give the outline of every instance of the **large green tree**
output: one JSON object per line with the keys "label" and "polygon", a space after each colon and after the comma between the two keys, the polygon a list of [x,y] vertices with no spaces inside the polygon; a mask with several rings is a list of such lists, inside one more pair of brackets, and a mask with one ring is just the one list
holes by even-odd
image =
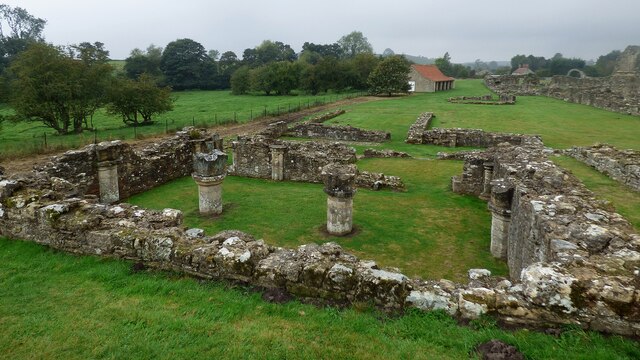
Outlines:
{"label": "large green tree", "polygon": [[159,87],[152,76],[146,73],[142,73],[137,79],[122,78],[114,80],[109,92],[107,110],[108,113],[121,116],[124,123],[133,126],[145,125],[153,123],[153,116],[161,114],[172,110],[174,100],[171,96],[171,89],[167,87]]}
{"label": "large green tree", "polygon": [[141,74],[146,73],[154,77],[157,81],[162,81],[162,71],[160,67],[163,49],[152,44],[150,44],[145,51],[135,48],[137,49],[132,50],[129,57],[125,59],[124,69],[126,76],[132,79],[138,78]]}
{"label": "large green tree", "polygon": [[404,57],[395,55],[385,58],[372,72],[369,77],[370,92],[377,95],[382,94],[386,94],[390,96],[394,94],[408,93],[410,89],[409,80],[410,65]]}
{"label": "large green tree", "polygon": [[342,49],[345,56],[350,57],[354,57],[359,54],[364,53],[373,53],[373,49],[367,38],[362,34],[364,33],[358,31],[354,31],[349,34],[345,35],[338,40],[338,43]]}
{"label": "large green tree", "polygon": [[59,134],[80,133],[87,125],[88,120],[103,102],[106,80],[111,72],[111,68],[102,57],[99,43],[92,44],[86,43],[77,46],[79,57],[73,57],[62,49],[43,43],[32,43],[28,49],[18,55],[9,68],[11,81],[9,87],[11,93],[10,103],[16,112],[16,120],[41,122],[46,126],[56,130]]}
{"label": "large green tree", "polygon": [[168,44],[165,48],[162,54],[160,65],[164,75],[166,84],[176,90],[195,89],[204,89],[214,87],[215,77],[217,73],[217,69],[212,59],[210,59],[204,47],[199,43],[190,39],[179,39]]}

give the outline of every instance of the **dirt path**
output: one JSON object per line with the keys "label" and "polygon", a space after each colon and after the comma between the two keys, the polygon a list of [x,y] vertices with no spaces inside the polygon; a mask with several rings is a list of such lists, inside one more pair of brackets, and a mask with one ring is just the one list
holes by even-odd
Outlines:
{"label": "dirt path", "polygon": [[[243,134],[254,134],[259,132],[266,128],[268,124],[280,121],[291,123],[298,121],[309,115],[334,109],[342,106],[381,100],[386,98],[372,97],[371,96],[342,100],[329,104],[302,110],[298,112],[285,114],[278,116],[262,118],[251,122],[238,124],[214,126],[209,128],[212,132],[218,133],[221,137],[226,138]],[[51,157],[63,153],[68,150],[55,151],[43,154],[36,154],[26,157],[22,157],[3,161],[0,165],[0,173],[2,170],[6,174],[18,174],[31,171],[34,167],[48,162]],[[126,142],[136,148],[145,146],[172,135],[160,135],[138,140],[126,140]]]}

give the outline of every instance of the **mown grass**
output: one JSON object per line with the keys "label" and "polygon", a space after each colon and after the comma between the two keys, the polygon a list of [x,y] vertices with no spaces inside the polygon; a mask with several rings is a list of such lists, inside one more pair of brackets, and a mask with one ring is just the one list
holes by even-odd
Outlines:
{"label": "mown grass", "polygon": [[[92,124],[97,132],[87,131],[78,135],[59,135],[39,122],[4,122],[0,131],[0,159],[55,149],[75,148],[98,141],[121,139],[130,139],[162,134],[180,129],[186,126],[194,125],[204,127],[213,127],[233,123],[243,123],[264,115],[270,116],[315,106],[358,95],[354,93],[317,95],[281,96],[233,95],[228,91],[186,91],[173,93],[176,100],[174,110],[156,117],[153,125],[138,127],[125,126],[120,117],[106,114],[102,109],[95,114]],[[0,114],[9,115],[13,113],[12,109],[5,104],[0,104]]]}
{"label": "mown grass", "polygon": [[212,359],[469,359],[475,345],[495,338],[514,345],[529,359],[636,359],[640,357],[640,347],[637,342],[615,336],[609,337],[570,328],[557,337],[526,330],[502,331],[489,319],[475,321],[469,326],[459,326],[452,318],[439,312],[424,313],[412,311],[399,318],[391,318],[364,307],[341,310],[330,308],[322,309],[296,302],[280,305],[263,302],[257,292],[216,282],[201,282],[174,274],[150,271],[131,273],[131,263],[88,256],[80,257],[58,252],[35,244],[0,238],[0,358],[11,359]]}

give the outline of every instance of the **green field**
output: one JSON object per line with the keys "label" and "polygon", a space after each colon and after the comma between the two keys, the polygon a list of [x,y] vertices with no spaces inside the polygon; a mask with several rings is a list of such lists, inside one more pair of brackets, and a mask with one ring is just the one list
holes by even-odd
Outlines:
{"label": "green field", "polygon": [[458,325],[452,318],[440,312],[426,313],[412,311],[400,318],[390,318],[361,306],[346,310],[319,308],[294,302],[282,305],[266,303],[260,299],[260,295],[245,288],[228,286],[222,283],[200,282],[169,273],[153,272],[132,273],[130,262],[108,260],[87,256],[79,257],[54,251],[36,244],[0,239],[0,358],[5,359],[468,359],[475,345],[496,338],[514,345],[529,359],[636,359],[640,357],[640,345],[636,342],[616,337],[607,337],[570,328],[557,337],[526,330],[501,331],[490,318],[474,321],[467,327]]}
{"label": "green field", "polygon": [[[75,148],[97,141],[120,139],[131,139],[170,132],[192,125],[210,127],[232,123],[243,123],[264,115],[272,116],[352,97],[358,95],[354,93],[320,95],[278,96],[233,95],[228,91],[186,91],[174,93],[175,101],[174,110],[154,118],[155,124],[136,128],[125,126],[120,117],[108,115],[101,110],[96,113],[92,123],[97,132],[87,131],[79,135],[57,135],[52,129],[45,127],[39,122],[12,122],[6,121],[0,125],[0,160],[17,156],[49,150]],[[8,115],[14,113],[6,104],[0,104],[0,114]]]}

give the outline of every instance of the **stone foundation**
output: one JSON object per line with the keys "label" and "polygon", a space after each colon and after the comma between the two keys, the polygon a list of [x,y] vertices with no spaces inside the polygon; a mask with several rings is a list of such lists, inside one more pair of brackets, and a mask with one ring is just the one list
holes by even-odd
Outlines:
{"label": "stone foundation", "polygon": [[407,135],[406,143],[417,144],[423,144],[423,133],[431,127],[432,120],[435,116],[432,112],[427,112],[420,115],[415,122],[411,125]]}
{"label": "stone foundation", "polygon": [[349,126],[328,126],[317,123],[309,123],[297,125],[287,131],[284,135],[295,137],[317,139],[326,139],[336,141],[371,142],[383,142],[389,140],[391,135],[387,132],[371,130],[365,130]]}
{"label": "stone foundation", "polygon": [[422,144],[426,144],[450,147],[485,147],[494,146],[501,143],[509,143],[515,145],[521,145],[525,140],[533,136],[520,134],[498,133],[488,132],[478,129],[463,129],[459,128],[449,129],[436,128],[431,130],[425,131],[422,136]]}
{"label": "stone foundation", "polygon": [[628,186],[634,190],[640,191],[640,152],[633,150],[619,150],[609,145],[603,144],[587,148],[583,147],[575,147],[565,151],[565,153],[588,165],[593,167],[602,173]]}

